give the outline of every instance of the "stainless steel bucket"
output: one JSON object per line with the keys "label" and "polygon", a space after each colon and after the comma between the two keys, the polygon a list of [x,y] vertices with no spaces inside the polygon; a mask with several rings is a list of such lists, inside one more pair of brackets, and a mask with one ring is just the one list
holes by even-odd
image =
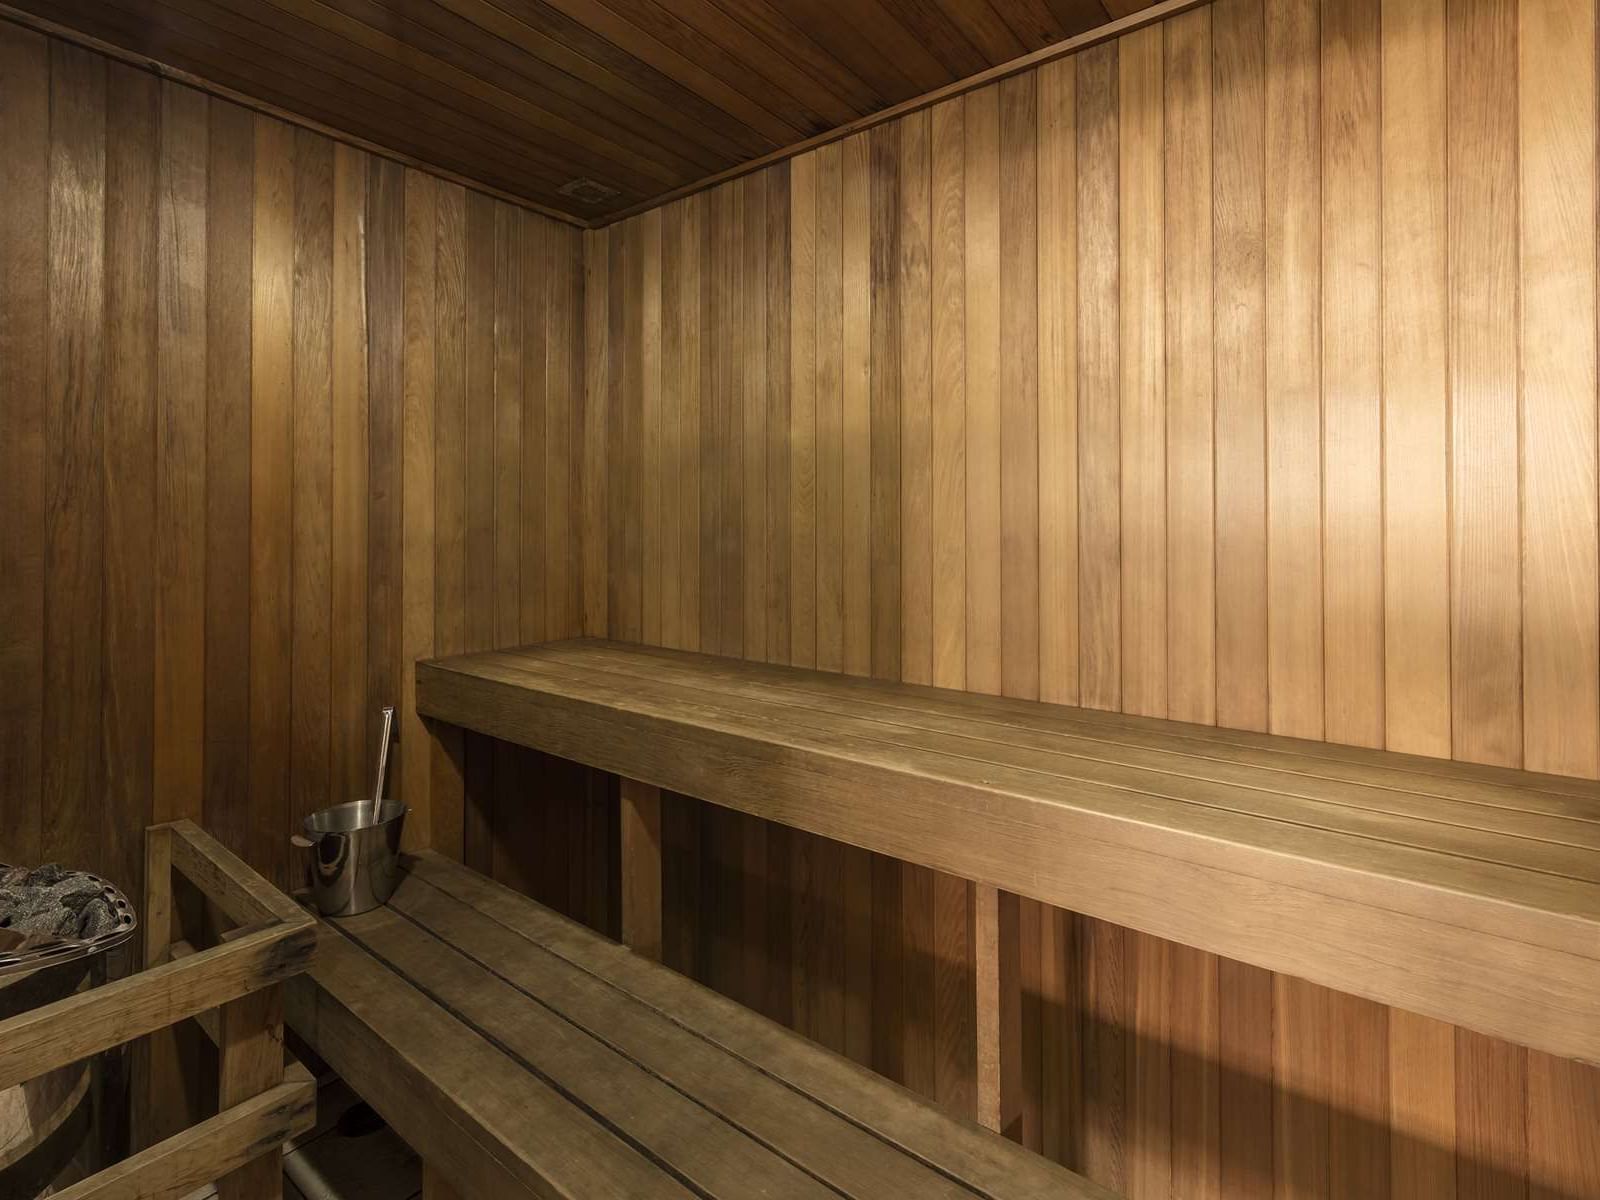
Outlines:
{"label": "stainless steel bucket", "polygon": [[371,801],[356,801],[319,810],[304,819],[304,841],[309,842],[310,882],[318,911],[327,916],[349,916],[368,911],[387,902],[398,884],[401,834],[408,809],[398,801],[385,800],[373,822]]}

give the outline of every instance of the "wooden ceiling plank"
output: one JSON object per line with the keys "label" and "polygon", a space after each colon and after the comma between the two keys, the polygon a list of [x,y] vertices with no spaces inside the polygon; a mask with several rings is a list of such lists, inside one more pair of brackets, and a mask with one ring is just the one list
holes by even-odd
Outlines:
{"label": "wooden ceiling plank", "polygon": [[1029,52],[1054,43],[1069,35],[1070,31],[1064,27],[1050,0],[1008,0],[999,11]]}
{"label": "wooden ceiling plank", "polygon": [[[765,142],[746,126],[700,99],[677,83],[542,6],[522,3],[516,13],[488,0],[437,0],[437,7],[506,44],[516,54],[529,56],[533,68],[545,63],[675,133],[683,145],[696,147],[714,162],[744,156]],[[561,26],[565,42],[553,34],[549,25]]]}
{"label": "wooden ceiling plank", "polygon": [[594,0],[548,0],[551,6],[568,17],[594,30],[633,56],[694,91],[704,99],[758,131],[775,145],[784,145],[803,132],[748,98],[697,63],[617,15]]}
{"label": "wooden ceiling plank", "polygon": [[[880,0],[893,17],[914,34],[941,63],[952,77],[958,78],[975,73],[992,65],[995,60],[988,58],[947,10],[935,0]],[[1002,58],[1011,57],[1023,51],[1019,44],[1016,49]],[[967,8],[982,7],[981,3],[962,6]]]}
{"label": "wooden ceiling plank", "polygon": [[[309,89],[326,81],[335,83],[330,93],[335,113],[344,106],[344,87],[379,100],[367,115],[383,125],[403,111],[407,125],[425,126],[450,155],[462,155],[468,162],[489,161],[516,178],[526,173],[554,192],[573,176],[573,159],[557,138],[532,141],[513,123],[487,122],[445,101],[418,102],[418,93],[406,85],[405,71],[385,67],[377,58],[355,63],[335,52],[293,36],[293,30],[279,31],[237,13],[237,6],[257,0],[153,0],[170,11],[179,3],[188,10],[236,22],[248,22],[248,26],[234,25],[235,34],[246,27],[258,31],[261,49],[278,57],[253,68],[254,72],[269,72],[281,62],[301,63],[298,86]],[[594,169],[600,177],[620,191],[646,195],[660,187],[657,181],[604,158],[594,158]]]}
{"label": "wooden ceiling plank", "polygon": [[659,164],[603,136],[446,63],[406,46],[400,39],[355,20],[317,0],[265,0],[271,6],[371,53],[377,61],[387,60],[404,70],[424,74],[435,82],[483,104],[487,111],[499,110],[509,116],[518,116],[562,142],[575,161],[593,164],[600,171],[607,161],[626,165],[642,176],[670,182],[672,173]]}
{"label": "wooden ceiling plank", "polygon": [[[763,66],[771,67],[770,60],[758,66],[753,56],[766,48],[735,22],[719,22],[703,20],[705,13],[701,0],[667,0],[661,5],[652,0],[598,0],[612,13],[685,57],[692,57],[731,87],[795,127],[812,132],[837,122],[787,86],[763,74]],[[813,93],[819,90],[814,82],[801,76],[805,89]],[[837,108],[837,99],[827,98],[826,108]],[[692,22],[691,16],[701,16],[702,22]]]}
{"label": "wooden ceiling plank", "polygon": [[[186,60],[202,63],[219,82],[303,113],[317,120],[348,128],[354,125],[359,136],[370,136],[370,131],[387,131],[381,115],[392,114],[398,94],[382,97],[348,82],[339,93],[326,93],[321,82],[331,77],[326,66],[307,61],[307,75],[282,69],[300,60],[282,53],[275,61],[236,57],[207,24],[180,12],[152,18],[161,9],[158,0],[141,0],[139,7],[146,19],[98,0],[21,0],[46,6],[52,12],[93,22],[117,39],[182,66]],[[484,162],[502,163],[498,155],[473,154],[463,161],[452,151],[476,132],[468,126],[444,126],[428,114],[416,114],[408,127],[431,135],[428,142],[414,142],[409,152],[452,171],[466,165],[475,178],[485,178]],[[567,202],[556,190],[564,180],[553,164],[549,174],[531,168],[545,159],[507,146],[508,161],[518,169],[498,177],[514,183],[517,194],[528,193],[530,181],[550,197]],[[364,104],[352,104],[352,91],[359,96],[372,96],[376,123]],[[141,36],[159,31],[157,45],[141,46]],[[297,88],[290,94],[278,83],[287,73]],[[325,108],[309,99],[326,95]],[[188,45],[200,45],[200,54],[183,50]]]}
{"label": "wooden ceiling plank", "polygon": [[890,55],[882,53],[854,27],[843,24],[830,0],[790,0],[786,6],[790,19],[810,37],[892,104],[901,102],[923,90],[912,73]]}
{"label": "wooden ceiling plank", "polygon": [[[714,185],[1204,3],[1196,0],[435,0],[0,0],[0,19],[13,19],[326,134],[497,190],[578,224],[603,223]],[[618,193],[600,204],[583,204],[560,190],[579,176],[594,179]],[[1080,36],[1072,31],[1106,20],[1109,13],[1129,14]]]}
{"label": "wooden ceiling plank", "polygon": [[1000,14],[995,5],[987,0],[934,0],[958,26],[984,57],[990,66],[1003,62],[1027,52],[1031,48],[1024,45]]}
{"label": "wooden ceiling plank", "polygon": [[848,30],[864,40],[870,52],[896,63],[919,91],[942,86],[950,81],[949,73],[935,57],[881,0],[822,0],[823,7],[830,11],[832,20],[840,31]]}
{"label": "wooden ceiling plank", "polygon": [[[0,21],[81,47],[235,106],[250,114],[261,114],[429,174],[456,185],[475,189],[559,223],[582,228],[591,222],[566,210],[571,198],[545,194],[542,189],[490,176],[478,169],[469,176],[441,158],[412,151],[396,143],[389,128],[371,134],[358,123],[342,119],[336,124],[315,108],[300,103],[291,108],[274,89],[231,78],[226,71],[213,70],[202,73],[182,65],[182,53],[153,54],[132,47],[139,39],[110,39],[92,31],[95,21],[72,24],[69,0],[0,0]],[[96,13],[105,6],[95,3]]]}
{"label": "wooden ceiling plank", "polygon": [[539,60],[477,23],[460,17],[444,4],[416,5],[390,15],[379,0],[328,0],[347,15],[370,26],[385,28],[384,21],[389,20],[411,31],[404,39],[410,44],[432,43],[432,56],[462,71],[478,70],[487,81],[571,120],[597,119],[603,123],[605,136],[690,176],[721,161],[721,157],[673,127],[659,121],[660,105],[640,110],[574,76],[557,64]]}
{"label": "wooden ceiling plank", "polygon": [[441,0],[446,3],[498,10],[552,43],[566,47],[610,76],[625,81],[651,104],[670,113],[674,119],[697,127],[708,144],[718,144],[720,139],[739,148],[731,153],[750,155],[755,147],[771,147],[774,139],[692,89],[685,82],[665,72],[553,6],[550,0]]}
{"label": "wooden ceiling plank", "polygon": [[680,189],[658,195],[642,205],[616,210],[604,217],[605,224],[624,220],[645,208],[656,207],[697,192],[704,191],[777,162],[813,151],[923,108],[929,108],[1050,62],[1116,39],[1133,30],[1150,25],[1212,2],[1212,0],[1158,0],[1145,9],[969,77],[912,97],[849,124],[744,163]]}
{"label": "wooden ceiling plank", "polygon": [[625,5],[629,8],[652,9],[684,25],[690,37],[718,44],[736,64],[749,67],[744,74],[753,75],[798,102],[814,126],[827,127],[861,115],[859,110],[804,68],[787,46],[768,42],[721,8],[714,0],[669,0],[666,8],[647,0],[607,0],[614,6]]}
{"label": "wooden ceiling plank", "polygon": [[1113,19],[1102,0],[1046,0],[1058,23],[1064,31],[1063,36],[1074,36],[1103,24]]}
{"label": "wooden ceiling plank", "polygon": [[[157,47],[171,43],[161,28],[182,29],[213,48],[197,59],[201,70],[214,57],[225,53],[233,38],[266,54],[281,56],[283,63],[300,63],[311,73],[298,75],[298,87],[318,87],[324,79],[380,97],[379,123],[392,123],[396,112],[405,113],[405,129],[418,123],[451,125],[446,144],[477,155],[476,146],[497,148],[493,160],[510,165],[515,176],[525,161],[545,166],[555,188],[572,177],[570,160],[546,143],[530,143],[522,131],[496,122],[488,124],[445,103],[419,104],[417,91],[407,85],[406,73],[389,68],[381,73],[293,35],[295,31],[261,23],[253,16],[261,10],[251,2],[248,12],[241,13],[242,0],[120,0],[115,4],[95,4],[93,22],[121,7],[161,13],[158,18],[143,17],[130,35],[136,43],[146,25],[155,29]],[[658,180],[636,174],[622,164],[610,164],[606,180],[624,191],[647,195],[660,187]],[[274,70],[270,60],[249,65],[251,77]],[[381,61],[366,60],[381,68]]]}
{"label": "wooden ceiling plank", "polygon": [[768,0],[714,0],[731,18],[739,21],[770,45],[793,55],[807,72],[822,83],[859,113],[869,113],[882,107],[890,101],[790,19],[787,4],[775,4]]}

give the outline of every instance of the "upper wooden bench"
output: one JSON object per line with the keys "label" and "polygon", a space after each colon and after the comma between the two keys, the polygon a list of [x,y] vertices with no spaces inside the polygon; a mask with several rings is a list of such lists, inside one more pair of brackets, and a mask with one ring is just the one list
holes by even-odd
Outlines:
{"label": "upper wooden bench", "polygon": [[429,717],[1190,945],[1565,1056],[1600,1062],[1600,787],[1578,780],[596,641],[574,641],[418,664],[417,709]]}

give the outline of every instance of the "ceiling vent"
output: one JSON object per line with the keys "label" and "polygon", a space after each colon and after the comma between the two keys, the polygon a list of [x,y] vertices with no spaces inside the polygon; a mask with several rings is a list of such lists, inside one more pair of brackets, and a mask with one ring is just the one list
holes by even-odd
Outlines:
{"label": "ceiling vent", "polygon": [[558,190],[560,194],[571,198],[585,204],[594,205],[603,204],[620,196],[619,190],[595,180],[587,178],[579,178],[562,185]]}

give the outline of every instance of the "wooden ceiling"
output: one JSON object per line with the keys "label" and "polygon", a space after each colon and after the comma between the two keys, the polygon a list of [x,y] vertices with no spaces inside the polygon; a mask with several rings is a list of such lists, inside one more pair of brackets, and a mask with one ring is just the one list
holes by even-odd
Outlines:
{"label": "wooden ceiling", "polygon": [[13,7],[331,128],[587,223],[608,216],[1150,6],[1155,0],[6,0]]}

